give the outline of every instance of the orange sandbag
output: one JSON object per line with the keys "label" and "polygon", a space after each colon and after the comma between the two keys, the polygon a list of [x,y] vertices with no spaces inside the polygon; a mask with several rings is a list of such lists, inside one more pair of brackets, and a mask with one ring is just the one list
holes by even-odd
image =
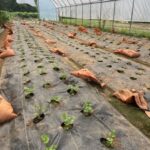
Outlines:
{"label": "orange sandbag", "polygon": [[9,42],[13,42],[12,36],[11,35],[7,35],[6,38],[7,41]]}
{"label": "orange sandbag", "polygon": [[122,41],[123,42],[129,44],[137,44],[137,41],[133,40],[128,40],[127,38],[123,38]]}
{"label": "orange sandbag", "polygon": [[88,42],[88,46],[97,47],[97,45],[95,41],[91,40],[89,41]]}
{"label": "orange sandbag", "polygon": [[14,50],[8,47],[7,48],[7,49],[0,53],[0,58],[3,58],[15,56],[15,54]]}
{"label": "orange sandbag", "polygon": [[71,74],[77,77],[88,80],[93,81],[96,83],[100,84],[101,87],[104,87],[106,85],[103,81],[102,83],[102,80],[97,79],[95,75],[90,71],[87,69],[79,69],[81,70],[71,72]]}
{"label": "orange sandbag", "polygon": [[49,51],[51,51],[58,54],[62,56],[65,56],[65,52],[60,48],[53,48]]}
{"label": "orange sandbag", "polygon": [[95,34],[97,35],[101,35],[102,33],[100,29],[99,28],[95,28],[94,31]]}
{"label": "orange sandbag", "polygon": [[81,26],[79,26],[78,29],[80,32],[88,33],[87,29],[85,27]]}
{"label": "orange sandbag", "polygon": [[10,35],[14,33],[13,32],[10,26],[8,26],[5,24],[4,23],[3,28],[7,30]]}
{"label": "orange sandbag", "polygon": [[13,109],[10,103],[7,101],[0,95],[0,123],[3,123],[11,120],[15,118],[16,117],[18,116],[13,112]]}
{"label": "orange sandbag", "polygon": [[128,103],[132,103],[133,101],[132,97],[133,99],[133,93],[129,90],[127,89],[123,89],[123,90],[118,91],[113,94],[115,96],[119,99],[121,99],[123,102]]}
{"label": "orange sandbag", "polygon": [[42,33],[38,32],[37,35],[39,37],[43,37]]}
{"label": "orange sandbag", "polygon": [[126,49],[117,49],[119,50],[115,50],[114,53],[121,54],[125,55],[132,58],[136,58],[140,56],[140,53],[135,51],[136,50]]}
{"label": "orange sandbag", "polygon": [[7,47],[11,47],[12,42],[11,44],[11,42],[7,42],[9,41],[5,39],[4,42],[4,47],[3,45],[4,49],[7,49]]}
{"label": "orange sandbag", "polygon": [[68,37],[74,39],[76,35],[76,33],[75,32],[71,32],[67,34]]}
{"label": "orange sandbag", "polygon": [[114,93],[113,95],[117,97],[119,99],[125,103],[136,103],[136,104],[140,109],[144,110],[144,112],[148,115],[146,116],[150,117],[150,111],[148,110],[149,108],[148,109],[148,104],[146,100],[145,100],[142,92],[139,92],[135,90],[122,89],[124,90],[120,90]]}
{"label": "orange sandbag", "polygon": [[47,39],[44,41],[48,44],[55,44],[56,42],[56,41],[48,39]]}
{"label": "orange sandbag", "polygon": [[95,41],[91,40],[89,41],[81,41],[80,43],[81,45],[85,45],[93,47],[97,47],[97,45]]}

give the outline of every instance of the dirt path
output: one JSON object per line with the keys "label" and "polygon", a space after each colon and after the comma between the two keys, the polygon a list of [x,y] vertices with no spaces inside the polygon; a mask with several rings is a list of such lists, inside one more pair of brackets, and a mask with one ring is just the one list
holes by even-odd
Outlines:
{"label": "dirt path", "polygon": [[[106,66],[106,62],[102,65],[104,70],[100,70],[100,67],[96,68],[95,66],[100,58],[91,57],[82,51],[90,52],[90,48],[79,45],[73,41],[54,31],[49,32],[40,26],[36,25],[34,27],[41,30],[47,37],[57,40],[56,46],[62,46],[68,54],[68,57],[63,57],[49,51],[52,47],[51,45],[47,45],[42,39],[34,36],[32,31],[26,26],[23,26],[17,21],[14,28],[15,32],[13,48],[16,52],[17,56],[7,59],[4,63],[1,80],[2,82],[1,87],[13,105],[16,111],[22,114],[9,123],[0,126],[0,139],[1,150],[21,150],[44,150],[45,147],[40,138],[42,134],[48,134],[50,139],[49,145],[53,144],[58,146],[58,150],[106,150],[107,148],[100,142],[100,138],[106,136],[110,131],[114,129],[119,140],[119,145],[114,149],[123,150],[149,150],[150,144],[149,139],[145,136],[130,123],[117,111],[112,107],[108,101],[108,96],[103,90],[69,74],[70,72],[83,66],[83,65],[91,69],[98,74],[96,71],[104,73],[99,75],[105,80],[111,76],[111,68]],[[66,132],[61,126],[61,115],[65,112],[75,117],[75,121],[72,129]],[[32,120],[35,116],[35,107],[37,104],[41,106],[46,107],[45,117],[42,121],[37,124],[33,124]],[[94,112],[91,117],[85,117],[81,112],[83,103],[87,101],[91,101],[93,106]],[[68,86],[73,84],[77,85],[79,89],[76,95],[72,96],[67,92]],[[61,96],[61,103],[57,107],[47,102],[51,100],[52,96]],[[149,67],[142,65],[145,70],[143,77],[147,82],[148,79],[148,75]],[[119,82],[109,84],[109,88],[113,89],[122,87]],[[28,87],[28,88],[32,89],[32,94],[28,97],[23,89]],[[104,53],[104,50],[99,51],[101,57],[107,57],[109,53]],[[113,56],[115,62],[118,58],[126,63],[126,59],[118,56]],[[67,77],[65,81],[60,80],[61,73],[65,73]],[[134,65],[140,66],[138,63],[129,60],[133,65],[130,70],[134,69]],[[123,75],[122,78],[118,78],[121,83],[126,75]],[[117,78],[120,75],[116,73],[112,75]],[[141,83],[141,88],[144,88],[142,81],[137,81]],[[111,52],[107,60],[111,60]],[[131,81],[130,86],[136,83]],[[96,50],[92,49],[96,54]]]}

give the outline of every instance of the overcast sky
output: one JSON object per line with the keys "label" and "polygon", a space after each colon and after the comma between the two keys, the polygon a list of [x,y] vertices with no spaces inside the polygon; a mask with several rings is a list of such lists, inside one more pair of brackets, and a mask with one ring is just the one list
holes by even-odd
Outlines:
{"label": "overcast sky", "polygon": [[34,0],[17,0],[17,3],[27,3],[33,6],[35,6]]}

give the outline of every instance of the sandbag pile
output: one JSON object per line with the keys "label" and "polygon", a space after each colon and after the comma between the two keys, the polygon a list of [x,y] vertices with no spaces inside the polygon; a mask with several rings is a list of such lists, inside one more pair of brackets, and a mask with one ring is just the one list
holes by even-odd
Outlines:
{"label": "sandbag pile", "polygon": [[120,100],[125,103],[129,104],[134,103],[141,109],[145,112],[148,117],[150,117],[150,109],[148,108],[148,104],[145,98],[144,99],[144,94],[141,92],[137,91],[133,89],[131,90],[127,89],[124,89],[120,90],[114,93],[113,95],[115,96]]}
{"label": "sandbag pile", "polygon": [[79,69],[81,70],[71,72],[71,74],[79,78],[86,79],[84,80],[92,81],[98,84],[102,87],[104,87],[106,85],[102,80],[97,78],[94,74],[95,73],[93,73],[87,69]]}
{"label": "sandbag pile", "polygon": [[119,50],[115,50],[114,53],[121,54],[127,56],[131,58],[136,58],[140,56],[140,53],[135,51],[136,50],[126,49],[117,49]]}

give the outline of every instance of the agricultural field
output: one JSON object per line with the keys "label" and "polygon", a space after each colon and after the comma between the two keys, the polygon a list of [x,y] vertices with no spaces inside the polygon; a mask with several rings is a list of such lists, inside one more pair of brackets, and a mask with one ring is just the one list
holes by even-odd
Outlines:
{"label": "agricultural field", "polygon": [[[150,150],[150,120],[143,110],[139,108],[134,104],[126,104],[117,99],[112,93],[124,89],[133,89],[144,92],[144,97],[150,107],[150,40],[145,38],[132,37],[113,33],[103,32],[96,34],[92,28],[86,28],[86,32],[79,32],[78,26],[68,25],[56,22],[31,20],[33,21],[26,20],[18,21],[13,21],[13,38],[12,47],[15,52],[15,56],[6,58],[3,60],[0,78],[1,91],[11,103],[17,115],[12,121],[0,126],[0,139],[1,150],[93,150],[105,150],[109,149],[122,150]],[[99,85],[84,79],[77,75],[75,76],[73,72],[82,69],[88,69],[101,81]],[[130,58],[113,52],[118,49],[132,49],[141,54],[136,58]],[[76,36],[70,38],[70,33],[76,33]]]}

